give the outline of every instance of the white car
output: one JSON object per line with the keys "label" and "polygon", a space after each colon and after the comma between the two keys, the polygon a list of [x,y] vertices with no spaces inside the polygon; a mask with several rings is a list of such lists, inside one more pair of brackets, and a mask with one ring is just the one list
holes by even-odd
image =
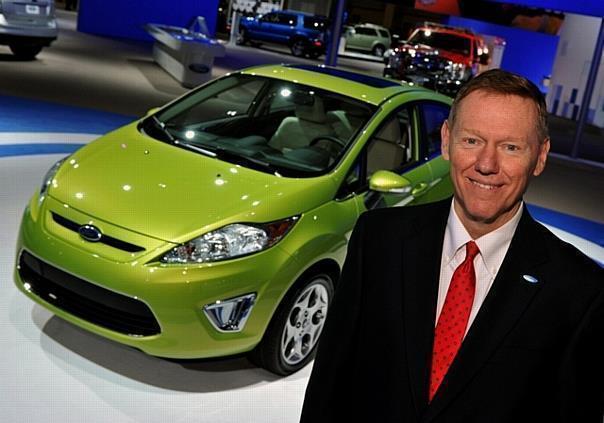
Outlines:
{"label": "white car", "polygon": [[35,58],[42,48],[48,46],[57,38],[58,30],[55,15],[55,7],[54,0],[0,0],[0,44],[8,45],[15,56],[21,59],[31,60]]}

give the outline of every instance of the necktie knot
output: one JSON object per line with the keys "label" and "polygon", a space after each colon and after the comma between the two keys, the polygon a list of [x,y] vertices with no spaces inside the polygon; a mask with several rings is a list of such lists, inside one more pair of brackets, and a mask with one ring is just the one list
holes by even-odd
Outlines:
{"label": "necktie knot", "polygon": [[466,245],[466,257],[465,261],[469,260],[473,261],[476,256],[480,253],[480,251],[477,245],[474,241],[469,241]]}

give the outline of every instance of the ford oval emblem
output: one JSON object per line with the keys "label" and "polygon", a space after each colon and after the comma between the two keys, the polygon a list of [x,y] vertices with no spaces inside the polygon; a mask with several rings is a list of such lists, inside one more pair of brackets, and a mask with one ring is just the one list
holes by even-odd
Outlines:
{"label": "ford oval emblem", "polygon": [[100,230],[92,225],[86,224],[79,227],[78,232],[81,237],[85,240],[91,242],[97,242],[101,240],[102,234]]}

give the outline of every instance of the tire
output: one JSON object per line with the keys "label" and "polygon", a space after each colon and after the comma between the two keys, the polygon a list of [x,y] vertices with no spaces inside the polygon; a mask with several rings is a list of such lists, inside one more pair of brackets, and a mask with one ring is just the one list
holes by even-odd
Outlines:
{"label": "tire", "polygon": [[385,52],[385,47],[379,44],[375,46],[374,46],[372,50],[372,54],[375,56],[379,57],[383,57],[383,56]]}
{"label": "tire", "polygon": [[248,38],[246,29],[244,28],[240,28],[239,33],[236,39],[236,44],[239,45],[244,45],[248,42]]}
{"label": "tire", "polygon": [[33,60],[42,49],[42,46],[36,45],[31,45],[11,44],[9,47],[14,55],[19,59],[26,60]]}
{"label": "tire", "polygon": [[261,342],[249,355],[250,361],[256,365],[276,374],[286,376],[299,370],[315,357],[317,343],[324,325],[326,313],[334,293],[334,286],[332,277],[324,273],[318,273],[302,279],[302,283],[296,283],[279,306],[273,317]]}
{"label": "tire", "polygon": [[302,39],[295,39],[290,45],[290,49],[293,56],[297,57],[301,57],[305,56],[307,48],[306,43],[306,41]]}

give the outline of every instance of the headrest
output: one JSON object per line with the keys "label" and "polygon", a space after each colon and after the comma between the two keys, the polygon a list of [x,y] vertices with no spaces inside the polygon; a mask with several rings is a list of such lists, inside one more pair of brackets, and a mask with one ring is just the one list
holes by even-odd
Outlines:
{"label": "headrest", "polygon": [[385,126],[380,130],[376,137],[378,139],[388,142],[395,143],[395,144],[399,143],[401,138],[400,125],[398,119],[394,118],[387,122]]}
{"label": "headrest", "polygon": [[319,97],[313,96],[314,101],[310,104],[296,105],[295,112],[297,118],[302,120],[309,121],[316,123],[322,123],[326,122],[327,117],[326,116],[322,100]]}

